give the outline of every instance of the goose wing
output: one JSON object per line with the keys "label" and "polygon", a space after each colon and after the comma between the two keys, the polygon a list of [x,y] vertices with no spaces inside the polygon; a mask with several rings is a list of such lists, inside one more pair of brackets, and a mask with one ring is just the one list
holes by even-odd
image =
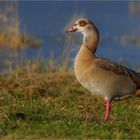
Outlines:
{"label": "goose wing", "polygon": [[103,58],[97,58],[95,61],[95,63],[96,67],[109,71],[110,71],[116,74],[117,75],[124,75],[131,79],[135,82],[138,87],[140,87],[140,73],[138,73],[133,70],[129,69],[122,65],[111,61]]}

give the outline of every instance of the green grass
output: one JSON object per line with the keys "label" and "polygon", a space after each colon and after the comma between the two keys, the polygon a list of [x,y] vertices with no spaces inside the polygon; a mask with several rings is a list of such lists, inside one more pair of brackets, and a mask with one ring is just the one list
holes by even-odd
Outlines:
{"label": "green grass", "polygon": [[75,79],[73,72],[58,71],[60,72],[55,72],[43,74],[35,73],[31,74],[21,73],[17,74],[15,73],[6,76],[2,75],[0,77],[0,137],[3,139],[16,139],[20,138],[25,139],[29,138],[48,139],[97,139],[108,138],[121,139],[125,138],[129,139],[134,138],[140,138],[140,99],[138,98],[128,99],[124,101],[117,102],[113,102],[110,121],[106,123],[103,121],[103,117],[105,109],[105,103],[103,99],[99,97],[92,95],[78,83]]}

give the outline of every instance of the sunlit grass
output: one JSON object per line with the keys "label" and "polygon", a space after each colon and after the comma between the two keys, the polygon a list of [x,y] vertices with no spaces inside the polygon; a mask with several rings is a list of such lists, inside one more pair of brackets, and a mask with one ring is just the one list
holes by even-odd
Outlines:
{"label": "sunlit grass", "polygon": [[60,71],[47,73],[46,74],[36,73],[26,74],[25,72],[14,74],[7,76],[0,76],[0,136],[5,139],[24,138],[46,138],[50,139],[63,138],[77,138],[81,139],[96,138],[116,138],[114,139],[125,138],[129,139],[132,138],[140,138],[140,103],[138,98],[113,103],[110,121],[106,124],[103,120],[103,117],[105,109],[104,104],[105,104],[104,100],[91,94],[82,87],[75,79],[74,75],[72,71],[64,71]]}

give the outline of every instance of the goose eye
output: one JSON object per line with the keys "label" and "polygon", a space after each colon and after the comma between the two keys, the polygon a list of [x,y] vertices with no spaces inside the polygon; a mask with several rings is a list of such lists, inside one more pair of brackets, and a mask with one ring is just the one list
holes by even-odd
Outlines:
{"label": "goose eye", "polygon": [[84,20],[80,21],[79,20],[79,25],[83,27],[83,26],[87,25],[87,22]]}

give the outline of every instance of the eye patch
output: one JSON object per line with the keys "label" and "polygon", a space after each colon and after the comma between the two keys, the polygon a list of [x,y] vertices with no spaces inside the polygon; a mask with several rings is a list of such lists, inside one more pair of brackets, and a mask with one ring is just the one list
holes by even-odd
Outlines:
{"label": "eye patch", "polygon": [[79,25],[82,26],[88,25],[86,24],[88,23],[84,20],[80,20],[82,21],[79,21]]}

